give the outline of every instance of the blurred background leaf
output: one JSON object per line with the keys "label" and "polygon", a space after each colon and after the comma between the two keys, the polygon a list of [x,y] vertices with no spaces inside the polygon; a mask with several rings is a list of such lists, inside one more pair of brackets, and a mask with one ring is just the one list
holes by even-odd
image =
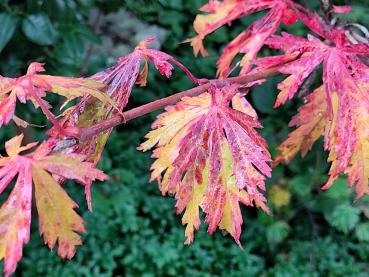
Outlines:
{"label": "blurred background leaf", "polygon": [[32,14],[23,19],[22,25],[22,29],[26,37],[31,41],[37,44],[42,45],[52,45],[57,39],[58,33],[52,24],[49,18],[46,14]]}
{"label": "blurred background leaf", "polygon": [[15,31],[17,26],[18,18],[10,14],[6,13],[1,13],[0,16],[0,53],[12,37]]}

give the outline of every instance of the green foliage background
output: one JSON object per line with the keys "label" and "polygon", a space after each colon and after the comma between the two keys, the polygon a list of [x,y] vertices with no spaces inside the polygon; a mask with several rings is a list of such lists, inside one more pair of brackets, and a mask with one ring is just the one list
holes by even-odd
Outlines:
{"label": "green foliage background", "polygon": [[[252,208],[243,207],[244,221],[243,234],[241,239],[244,249],[240,249],[229,236],[223,237],[219,231],[213,236],[207,235],[205,224],[195,236],[195,242],[190,246],[183,246],[184,232],[180,218],[176,216],[173,198],[160,196],[156,184],[148,184],[150,160],[149,154],[138,153],[135,149],[156,117],[152,114],[133,121],[113,132],[99,167],[112,176],[109,182],[95,184],[93,188],[94,213],[87,212],[82,187],[67,183],[66,188],[69,193],[80,205],[79,212],[85,217],[88,232],[84,235],[84,243],[72,261],[61,261],[54,250],[50,251],[39,236],[36,216],[32,223],[31,241],[24,249],[24,258],[18,266],[16,275],[25,276],[254,276],[369,276],[369,197],[354,203],[352,190],[347,189],[347,181],[343,176],[329,191],[323,192],[319,187],[325,182],[328,165],[320,141],[304,159],[297,157],[287,166],[281,165],[274,170],[272,179],[268,181],[269,204],[274,215],[270,217]],[[0,75],[17,76],[23,73],[31,60],[46,61],[49,73],[75,76],[92,74],[112,62],[111,57],[90,51],[102,43],[102,32],[91,27],[91,11],[98,9],[103,16],[123,8],[149,24],[157,24],[168,32],[162,49],[177,58],[191,69],[199,77],[214,77],[216,58],[224,44],[234,38],[239,31],[259,15],[240,20],[230,28],[222,28],[206,40],[206,45],[212,57],[194,59],[190,46],[177,43],[193,35],[192,22],[203,0],[129,0],[125,1],[111,0],[38,0],[14,1],[0,0]],[[274,78],[266,84],[252,91],[250,99],[258,111],[265,127],[261,132],[268,141],[272,154],[281,141],[286,138],[289,131],[287,123],[301,103],[296,100],[277,110],[271,108],[277,92],[275,88],[280,78]],[[130,105],[135,106],[192,86],[184,75],[177,70],[172,78],[167,80],[151,72],[147,88],[136,89]],[[354,13],[345,19],[369,25],[367,1],[349,1],[354,7]],[[36,124],[45,124],[44,118],[35,110],[27,106],[18,108],[18,115]],[[0,136],[2,142],[21,130],[12,126],[1,129]],[[42,130],[26,129],[27,139],[42,139]],[[297,34],[304,34],[305,29],[298,24],[287,30]],[[306,1],[314,9],[318,8],[318,1]]]}

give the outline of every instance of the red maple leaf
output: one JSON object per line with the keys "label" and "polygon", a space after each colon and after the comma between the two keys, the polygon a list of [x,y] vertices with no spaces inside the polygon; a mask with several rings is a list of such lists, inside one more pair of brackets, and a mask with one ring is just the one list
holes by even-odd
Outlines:
{"label": "red maple leaf", "polygon": [[190,41],[196,56],[199,52],[203,55],[207,55],[202,42],[205,36],[222,26],[228,24],[237,19],[243,16],[267,9],[272,9],[263,18],[255,22],[248,27],[222,50],[223,52],[217,63],[218,68],[217,75],[221,77],[227,77],[232,69],[232,63],[238,53],[245,54],[240,62],[242,69],[240,74],[246,74],[250,69],[253,61],[264,44],[265,40],[276,31],[282,22],[288,25],[293,24],[297,19],[293,11],[289,6],[294,2],[277,0],[252,0],[248,1],[226,0],[222,2],[212,1],[200,9],[210,14],[208,15],[198,15],[194,22],[194,27],[198,35],[186,41]]}
{"label": "red maple leaf", "polygon": [[[235,20],[247,15],[264,10],[271,9],[262,19],[256,21],[249,26],[224,48],[220,57],[217,63],[218,70],[217,75],[223,78],[227,77],[233,69],[232,63],[236,56],[240,53],[244,55],[239,64],[242,68],[239,74],[243,75],[248,73],[256,56],[265,43],[266,39],[276,32],[282,22],[287,25],[294,24],[298,18],[314,32],[326,39],[344,44],[347,40],[343,28],[334,28],[324,20],[320,16],[291,0],[226,0],[222,1],[211,1],[199,10],[209,13],[205,15],[197,15],[194,24],[194,28],[197,33],[195,37],[187,40],[193,47],[195,56],[200,53],[204,56],[208,55],[203,45],[203,41],[206,36],[222,26],[229,25]],[[350,7],[346,6],[333,6],[331,13],[346,13],[351,11]]]}
{"label": "red maple leaf", "polygon": [[[331,72],[337,65],[341,65],[343,70],[352,76],[350,66],[356,64],[361,71],[365,65],[360,60],[358,55],[369,55],[369,46],[362,44],[353,45],[347,41],[344,45],[338,45],[332,46],[324,42],[313,36],[309,35],[307,39],[299,37],[286,33],[282,33],[282,36],[271,36],[266,42],[269,47],[279,49],[285,52],[285,55],[257,59],[256,63],[259,67],[258,70],[275,66],[281,64],[279,71],[284,74],[289,74],[290,76],[277,86],[281,91],[278,96],[275,105],[277,107],[285,103],[287,100],[292,98],[306,79],[319,65],[323,63],[323,81],[328,94],[331,90],[331,85],[335,83],[341,77]],[[285,62],[294,57],[293,61],[286,63]],[[357,76],[355,77],[360,79],[363,77]]]}
{"label": "red maple leaf", "polygon": [[229,232],[238,244],[241,231],[242,218],[240,210],[239,202],[250,206],[254,203],[266,211],[265,198],[260,190],[265,190],[264,176],[270,177],[271,171],[268,163],[271,159],[264,140],[253,128],[261,128],[255,112],[250,105],[239,93],[237,86],[226,85],[220,88],[211,86],[208,92],[196,97],[184,98],[175,106],[167,107],[165,112],[154,122],[152,131],[146,135],[147,140],[138,149],[145,151],[157,145],[152,155],[156,159],[152,166],[151,180],[158,179],[163,194],[168,192],[175,194],[177,201],[177,213],[184,211],[182,222],[187,225],[185,233],[187,238],[186,243],[192,242],[194,229],[198,229],[200,224],[199,215],[199,206],[206,214],[206,220],[209,224],[208,232],[213,233],[217,226]]}
{"label": "red maple leaf", "polygon": [[[91,78],[100,82],[108,86],[106,90],[108,95],[117,100],[116,100],[121,110],[126,106],[133,87],[136,82],[142,86],[146,85],[146,80],[148,69],[147,60],[151,61],[159,72],[169,78],[172,75],[173,67],[170,62],[171,62],[179,66],[191,79],[196,85],[199,81],[193,76],[187,68],[171,56],[159,50],[148,48],[148,44],[156,38],[148,38],[148,39],[141,41],[132,53],[120,58],[117,63],[113,66],[92,76]],[[144,62],[144,66],[140,74],[139,73],[141,62]]]}
{"label": "red maple leaf", "polygon": [[[364,122],[368,117],[369,101],[367,92],[369,87],[369,67],[360,60],[360,55],[369,55],[369,46],[362,44],[353,44],[339,38],[334,45],[323,42],[310,35],[306,40],[283,32],[282,36],[273,36],[266,42],[269,46],[283,50],[287,55],[260,59],[257,63],[260,67],[268,67],[272,64],[278,64],[278,61],[284,61],[288,57],[295,55],[295,60],[280,67],[280,72],[291,75],[278,86],[281,91],[278,96],[275,106],[283,104],[294,96],[298,89],[311,72],[317,69],[318,65],[323,64],[323,82],[328,120],[324,130],[325,142],[325,148],[330,151],[329,160],[333,163],[329,172],[330,177],[324,188],[328,188],[341,173],[347,173],[350,186],[356,185],[357,197],[368,194],[369,167],[365,154],[369,151],[367,126]],[[289,160],[282,152],[282,159]],[[310,120],[303,125],[311,124]]]}
{"label": "red maple leaf", "polygon": [[26,75],[16,78],[12,78],[0,77],[0,127],[4,124],[8,124],[14,116],[14,113],[17,99],[22,103],[26,103],[26,101],[31,101],[36,107],[40,107],[43,112],[54,125],[60,128],[60,127],[54,115],[49,110],[51,107],[48,102],[43,99],[46,95],[47,91],[56,93],[65,97],[69,100],[78,97],[89,95],[98,99],[104,103],[114,104],[108,96],[100,91],[103,87],[103,85],[91,80],[80,78],[72,78],[37,74],[41,72],[45,71],[42,63],[32,63],[28,68]]}

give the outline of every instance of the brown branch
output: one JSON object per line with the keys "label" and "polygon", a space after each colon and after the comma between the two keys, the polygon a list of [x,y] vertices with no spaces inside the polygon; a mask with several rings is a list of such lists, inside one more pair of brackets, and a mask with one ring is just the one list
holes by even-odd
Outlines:
{"label": "brown branch", "polygon": [[324,13],[324,17],[327,22],[330,22],[331,20],[331,12],[333,5],[331,1],[329,0],[320,0],[321,7]]}
{"label": "brown branch", "polygon": [[123,115],[116,115],[110,119],[104,120],[90,127],[83,128],[69,127],[64,130],[64,134],[66,133],[70,136],[74,137],[82,141],[84,141],[91,137],[131,120],[163,108],[169,105],[173,105],[179,101],[185,96],[189,97],[196,96],[206,91],[210,86],[212,84],[220,86],[226,83],[228,83],[244,85],[251,82],[267,78],[278,73],[278,66],[255,73],[244,76],[232,77],[225,79],[216,79],[208,81],[203,84],[188,90],[183,91],[172,95],[129,110],[123,113]]}

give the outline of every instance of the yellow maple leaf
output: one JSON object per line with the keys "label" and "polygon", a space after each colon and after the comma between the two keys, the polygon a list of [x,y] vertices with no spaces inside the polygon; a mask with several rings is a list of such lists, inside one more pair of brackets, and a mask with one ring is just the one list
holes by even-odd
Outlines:
{"label": "yellow maple leaf", "polygon": [[82,244],[82,240],[77,232],[81,233],[85,231],[83,220],[74,210],[77,206],[77,205],[60,186],[51,175],[39,166],[33,166],[32,171],[32,175],[35,188],[35,196],[40,225],[40,232],[44,237],[45,243],[52,249],[58,241],[59,246],[58,251],[58,255],[63,258],[71,259],[74,255],[76,251],[75,246]]}

